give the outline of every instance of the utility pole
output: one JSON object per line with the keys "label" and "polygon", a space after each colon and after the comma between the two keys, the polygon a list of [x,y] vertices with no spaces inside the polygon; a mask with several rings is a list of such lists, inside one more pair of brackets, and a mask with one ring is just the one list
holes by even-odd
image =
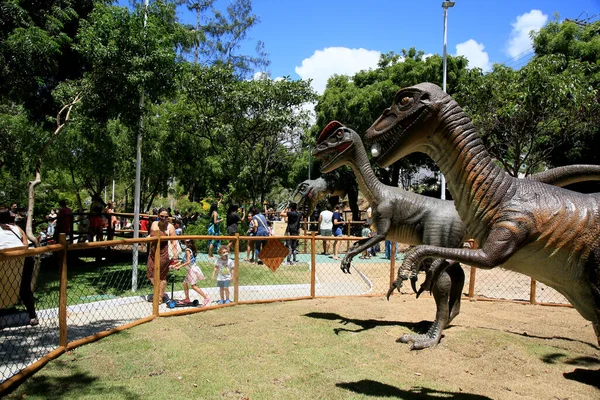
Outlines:
{"label": "utility pole", "polygon": [[[139,106],[140,113],[136,149],[136,165],[134,203],[134,217],[133,226],[134,228],[133,237],[139,239],[140,204],[141,180],[141,158],[143,123],[144,93],[144,89],[142,85],[140,97]],[[132,292],[137,291],[137,280],[139,248],[139,244],[135,243],[133,247],[132,270]],[[144,20],[143,24],[144,32],[147,24],[149,0],[144,0]]]}
{"label": "utility pole", "polygon": [[[456,2],[448,1],[444,1],[442,4],[442,8],[444,9],[443,20],[444,21],[443,26],[443,84],[442,88],[445,93],[446,91],[446,86],[447,64],[447,19],[448,9],[454,6]],[[446,198],[445,194],[446,190],[446,182],[445,178],[443,174],[441,174],[441,199],[445,200]]]}

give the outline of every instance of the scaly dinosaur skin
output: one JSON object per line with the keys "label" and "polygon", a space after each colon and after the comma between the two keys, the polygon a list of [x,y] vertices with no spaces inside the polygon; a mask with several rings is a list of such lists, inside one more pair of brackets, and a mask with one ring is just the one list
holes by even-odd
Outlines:
{"label": "scaly dinosaur skin", "polygon": [[[353,257],[370,247],[386,239],[414,245],[425,244],[447,247],[460,247],[464,240],[465,228],[456,211],[452,202],[423,196],[381,183],[374,174],[361,139],[357,133],[334,120],[328,124],[319,137],[313,155],[322,160],[321,172],[326,173],[348,164],[353,170],[358,182],[359,187],[372,208],[372,221],[376,232],[373,237],[359,240],[349,250],[341,263],[341,270],[348,274]],[[411,349],[421,349],[433,346],[440,341],[443,329],[460,313],[460,301],[465,278],[464,272],[457,262],[444,271],[431,287],[437,307],[436,318],[426,334],[420,335],[404,335],[397,340],[404,343],[413,342]]]}
{"label": "scaly dinosaur skin", "polygon": [[[434,84],[424,83],[398,91],[392,104],[367,131],[366,140],[373,143],[372,152],[380,166],[386,166],[410,153],[422,151],[431,157],[445,176],[457,210],[469,233],[481,246],[476,250],[447,248],[425,245],[416,247],[407,254],[398,275],[398,281],[408,278],[403,271],[410,270],[413,280],[421,262],[429,257],[444,258],[489,270],[498,266],[525,274],[555,289],[566,297],[584,318],[591,321],[600,345],[600,197],[577,193],[538,182],[511,177],[494,163],[470,119],[453,99]],[[443,266],[432,268],[432,280],[443,270]]]}
{"label": "scaly dinosaur skin", "polygon": [[[319,136],[313,155],[322,161],[321,172],[328,173],[344,165],[349,165],[353,170],[361,190],[373,208],[373,223],[376,228],[376,233],[374,237],[357,241],[346,254],[341,264],[341,270],[349,274],[352,258],[366,249],[386,239],[414,245],[425,244],[446,247],[462,247],[466,230],[452,202],[423,196],[395,187],[384,185],[376,178],[359,135],[355,131],[334,120],[328,124]],[[436,319],[425,335],[404,335],[397,341],[404,342],[413,342],[412,349],[422,349],[439,343],[443,330],[460,313],[460,301],[465,278],[463,270],[457,262],[446,269],[432,285],[426,282],[419,293],[426,289],[431,289],[437,306]],[[589,169],[572,166],[548,171],[534,175],[531,179],[550,183],[567,184],[600,177],[600,167],[591,165]],[[431,260],[427,260],[423,269],[428,270]],[[443,263],[443,259],[438,259],[436,263]]]}

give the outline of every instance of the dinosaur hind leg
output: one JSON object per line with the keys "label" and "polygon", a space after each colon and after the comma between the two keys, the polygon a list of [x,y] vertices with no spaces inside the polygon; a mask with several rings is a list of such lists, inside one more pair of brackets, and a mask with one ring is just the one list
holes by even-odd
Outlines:
{"label": "dinosaur hind leg", "polygon": [[461,265],[457,262],[451,264],[446,270],[451,280],[451,285],[449,301],[449,308],[450,310],[448,322],[446,327],[450,324],[455,317],[460,313],[461,299],[465,281],[465,275]]}
{"label": "dinosaur hind leg", "polygon": [[450,312],[450,302],[452,282],[449,274],[445,270],[434,284],[432,288],[432,292],[436,303],[436,319],[425,334],[405,334],[397,340],[397,342],[406,343],[412,342],[412,350],[424,349],[438,344],[442,336],[442,331],[448,324]]}
{"label": "dinosaur hind leg", "polygon": [[592,323],[597,339],[598,345],[600,345],[600,249],[596,248],[590,255],[586,263],[585,268],[586,274],[591,287],[592,299],[594,309],[595,319]]}

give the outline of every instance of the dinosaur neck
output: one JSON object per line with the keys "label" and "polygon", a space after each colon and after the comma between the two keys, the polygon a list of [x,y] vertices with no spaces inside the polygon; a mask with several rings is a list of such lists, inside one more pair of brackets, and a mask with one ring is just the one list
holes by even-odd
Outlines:
{"label": "dinosaur neck", "polygon": [[349,164],[353,170],[359,186],[365,197],[370,204],[378,204],[381,196],[381,188],[383,185],[376,176],[369,161],[363,145],[362,143],[355,143],[355,159],[351,162]]}
{"label": "dinosaur neck", "polygon": [[456,208],[471,235],[475,238],[480,240],[484,239],[489,231],[490,222],[493,218],[496,207],[510,192],[514,190],[513,179],[497,166],[485,148],[481,139],[470,119],[455,101],[450,99],[441,115],[441,122],[426,152],[436,163],[448,181],[449,189],[453,196]]}

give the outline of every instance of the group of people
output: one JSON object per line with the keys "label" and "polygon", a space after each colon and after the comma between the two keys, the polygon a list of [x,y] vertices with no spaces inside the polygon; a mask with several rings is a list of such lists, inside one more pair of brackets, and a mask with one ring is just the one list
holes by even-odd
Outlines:
{"label": "group of people", "polygon": [[[159,252],[160,257],[158,261],[159,275],[159,294],[162,303],[169,300],[165,292],[169,270],[171,268],[178,270],[185,267],[187,271],[183,284],[185,297],[179,304],[185,305],[191,303],[190,294],[190,288],[203,298],[202,306],[206,306],[212,299],[197,285],[198,281],[207,279],[196,262],[197,248],[193,240],[187,239],[181,247],[178,240],[167,240],[161,241]],[[219,245],[218,250],[219,257],[215,260],[213,256],[214,266],[212,280],[216,279],[220,294],[219,304],[226,304],[231,302],[229,288],[235,263],[229,257],[229,247],[225,245]],[[149,235],[154,237],[165,236],[176,237],[175,225],[170,222],[169,210],[161,207],[158,211],[158,219],[149,226]],[[154,272],[157,265],[155,243],[149,250],[147,265],[147,277],[154,286]],[[212,221],[214,226],[220,220],[215,216]],[[210,245],[214,246],[212,240]]]}
{"label": "group of people", "polygon": [[[343,236],[343,228],[346,224],[343,218],[341,208],[339,204],[334,207],[334,211],[331,211],[331,207],[328,203],[326,207],[319,215],[318,219],[320,234],[322,236],[330,236],[339,237]],[[336,241],[333,245],[333,260],[339,260],[339,247],[342,241]],[[323,240],[323,255],[328,255],[328,251],[329,249],[327,240]]]}

